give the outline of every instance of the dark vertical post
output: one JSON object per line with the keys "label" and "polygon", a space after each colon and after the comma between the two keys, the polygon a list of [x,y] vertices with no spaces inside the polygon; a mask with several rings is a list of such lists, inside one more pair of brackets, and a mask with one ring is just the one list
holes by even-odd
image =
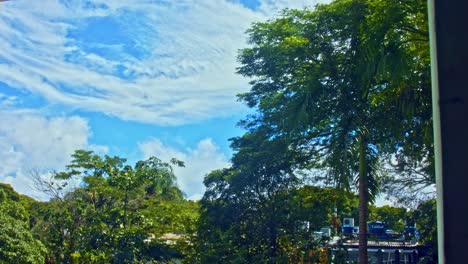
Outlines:
{"label": "dark vertical post", "polygon": [[418,258],[418,253],[415,249],[412,253],[412,256],[411,263],[415,263],[414,264],[418,263],[419,257]]}
{"label": "dark vertical post", "polygon": [[377,264],[382,264],[383,260],[383,254],[382,249],[378,249],[377,252]]}
{"label": "dark vertical post", "polygon": [[395,264],[400,264],[400,254],[399,250],[395,250],[394,252],[395,256]]}
{"label": "dark vertical post", "polygon": [[468,258],[468,251],[465,247],[468,243],[468,187],[468,54],[468,35],[467,31],[468,19],[468,1],[460,0],[429,0],[429,14],[431,45],[431,66],[432,70],[434,131],[436,167],[436,175],[438,198],[438,228],[439,250],[439,263],[464,263]]}

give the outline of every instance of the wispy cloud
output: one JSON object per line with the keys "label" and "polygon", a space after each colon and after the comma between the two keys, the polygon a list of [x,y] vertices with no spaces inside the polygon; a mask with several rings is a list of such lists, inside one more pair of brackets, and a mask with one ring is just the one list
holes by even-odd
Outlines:
{"label": "wispy cloud", "polygon": [[263,20],[285,7],[302,7],[311,1],[297,1],[269,0],[261,1],[258,9],[254,11],[235,2],[207,0],[201,1],[122,1],[48,1],[44,2],[14,1],[2,4],[0,15],[0,80],[11,87],[39,95],[45,98],[49,104],[60,106],[67,110],[77,109],[102,112],[123,119],[163,125],[172,125],[194,122],[216,116],[226,116],[243,108],[236,101],[235,95],[249,88],[247,80],[235,74],[237,50],[245,46],[245,31],[253,21]]}
{"label": "wispy cloud", "polygon": [[88,7],[69,6],[56,2],[47,8],[31,6],[24,1],[3,4],[0,16],[0,79],[11,87],[39,95],[47,99],[48,103],[75,109],[102,112],[129,120],[168,125],[189,122],[227,113],[235,108],[240,108],[236,104],[234,95],[246,87],[246,81],[234,74],[236,49],[243,46],[243,32],[255,15],[239,6],[225,2],[213,3],[173,1],[169,2],[143,3],[117,2],[111,5],[97,3]]}

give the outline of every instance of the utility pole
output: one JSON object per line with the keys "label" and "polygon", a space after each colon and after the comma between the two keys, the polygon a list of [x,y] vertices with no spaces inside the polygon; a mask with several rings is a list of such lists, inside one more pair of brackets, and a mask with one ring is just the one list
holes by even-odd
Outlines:
{"label": "utility pole", "polygon": [[468,187],[468,87],[468,34],[466,30],[468,23],[468,2],[460,0],[428,0],[431,55],[432,92],[434,135],[434,143],[436,172],[437,194],[438,244],[439,263],[465,263],[468,258],[468,251],[466,247],[468,243]]}

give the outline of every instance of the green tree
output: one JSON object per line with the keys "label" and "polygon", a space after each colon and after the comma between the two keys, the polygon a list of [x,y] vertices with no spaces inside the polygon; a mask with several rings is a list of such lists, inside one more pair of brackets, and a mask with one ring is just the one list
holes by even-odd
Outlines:
{"label": "green tree", "polygon": [[[207,192],[201,202],[201,212],[199,229],[198,233],[199,237],[197,248],[200,254],[199,259],[200,263],[224,263],[228,262],[243,263],[284,263],[289,261],[298,262],[308,257],[311,250],[319,248],[323,246],[318,238],[313,235],[313,231],[318,231],[323,227],[333,227],[333,208],[338,205],[340,215],[351,215],[357,207],[357,197],[349,193],[343,193],[335,189],[311,186],[293,187],[279,191],[261,203],[257,203],[240,195],[233,193],[229,186],[231,181],[236,181],[235,177],[229,169],[212,171],[205,179],[208,188]],[[276,246],[276,252],[272,251]]]}
{"label": "green tree", "polygon": [[[246,102],[248,106],[256,108],[259,112],[240,123],[252,131],[265,126],[273,129],[272,137],[282,137],[289,140],[294,148],[310,158],[310,166],[327,170],[327,180],[334,182],[338,188],[350,189],[355,181],[358,185],[360,202],[359,235],[361,264],[367,262],[367,246],[366,225],[368,203],[378,191],[382,159],[411,143],[410,128],[418,127],[420,120],[409,114],[405,114],[396,102],[400,95],[396,89],[406,82],[413,84],[404,86],[404,90],[418,94],[420,90],[427,88],[424,83],[418,82],[419,67],[427,66],[424,61],[418,58],[416,52],[410,53],[416,46],[404,44],[413,42],[412,38],[406,38],[415,27],[411,18],[415,13],[408,7],[416,5],[406,2],[386,4],[387,1],[343,0],[317,6],[314,11],[285,10],[279,18],[263,23],[255,23],[248,32],[251,47],[241,50],[239,57],[241,65],[237,72],[252,79],[250,91],[240,95],[240,99]],[[399,74],[403,71],[393,71],[403,65],[411,74]],[[380,27],[376,26],[376,20],[386,22]],[[393,7],[387,12],[380,12],[387,7]]]}
{"label": "green tree", "polygon": [[392,133],[388,138],[392,144],[387,144],[386,152],[391,153],[386,160],[396,171],[388,180],[384,190],[402,203],[414,207],[420,202],[434,196],[434,188],[425,188],[435,184],[432,121],[431,87],[428,21],[427,5],[426,1],[406,1],[368,1],[369,14],[366,18],[370,27],[366,39],[368,57],[376,76],[376,81],[384,83],[387,87],[381,104],[395,106],[393,110],[397,113],[397,125],[392,127]]}
{"label": "green tree", "polygon": [[431,199],[426,201],[421,202],[418,206],[413,212],[413,217],[419,230],[420,234],[420,243],[428,247],[430,251],[425,255],[427,255],[422,263],[437,263],[437,251],[437,216],[436,199]]}
{"label": "green tree", "polygon": [[227,262],[244,263],[282,263],[292,259],[299,260],[302,252],[306,252],[319,246],[318,242],[312,235],[312,231],[318,231],[322,227],[332,225],[332,216],[333,208],[338,205],[340,212],[350,213],[353,203],[348,202],[353,197],[333,189],[325,189],[309,186],[303,186],[303,177],[297,169],[304,160],[291,149],[287,140],[280,137],[270,137],[267,127],[231,140],[235,151],[230,168],[214,171],[206,176],[204,182],[207,188],[201,203],[198,249],[201,263],[223,263]]}
{"label": "green tree", "polygon": [[[215,259],[220,254],[225,254],[225,258],[231,261],[260,262],[268,262],[277,261],[283,257],[279,246],[280,230],[287,218],[288,212],[281,194],[299,184],[299,178],[293,173],[294,167],[294,153],[288,150],[287,142],[281,139],[268,139],[267,131],[259,131],[232,140],[232,147],[236,152],[232,159],[232,167],[221,171],[215,171],[206,176],[204,183],[208,188],[201,202],[202,210],[201,219],[202,223],[200,235],[205,237],[201,241],[209,241],[209,252],[216,254],[210,259]],[[227,222],[223,223],[216,216],[218,211],[228,218]],[[216,239],[227,241],[223,246],[224,250],[216,243]],[[211,227],[222,227],[212,232]],[[223,250],[218,252],[214,249]]]}
{"label": "green tree", "polygon": [[316,231],[323,227],[333,227],[333,218],[334,208],[337,207],[338,217],[346,217],[353,216],[355,210],[358,206],[358,201],[355,195],[347,192],[343,192],[334,188],[325,188],[306,185],[299,188],[292,190],[287,197],[288,201],[288,207],[294,208],[294,218],[297,219],[309,222],[309,230]]}
{"label": "green tree", "polygon": [[29,229],[29,215],[21,203],[19,195],[8,185],[0,184],[0,263],[39,264],[44,263],[45,259],[46,249],[42,243],[39,240],[35,239]]}
{"label": "green tree", "polygon": [[[34,233],[51,249],[50,260],[56,263],[129,263],[152,262],[174,258],[182,258],[189,254],[193,254],[190,240],[194,234],[198,208],[196,204],[184,200],[182,192],[178,188],[171,164],[162,161],[154,157],[137,162],[135,166],[129,166],[124,158],[97,155],[90,151],[77,150],[72,156],[72,160],[65,171],[56,173],[53,177],[62,181],[82,180],[81,185],[61,198],[34,207],[36,222],[33,228]],[[181,238],[170,245],[166,245],[167,241],[162,238],[167,233],[175,234]],[[172,164],[183,165],[182,161],[172,160]]]}
{"label": "green tree", "polygon": [[369,208],[369,221],[381,221],[386,223],[388,228],[393,230],[399,233],[403,233],[405,225],[405,221],[407,221],[407,210],[404,208],[394,207],[387,205],[381,207],[371,206]]}

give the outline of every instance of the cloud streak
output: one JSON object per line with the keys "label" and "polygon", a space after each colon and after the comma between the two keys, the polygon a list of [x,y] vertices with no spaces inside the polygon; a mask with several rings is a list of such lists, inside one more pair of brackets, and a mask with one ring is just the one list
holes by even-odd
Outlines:
{"label": "cloud streak", "polygon": [[99,1],[63,3],[59,1],[49,1],[38,3],[27,1],[15,1],[2,4],[0,15],[0,80],[9,86],[21,91],[36,94],[46,99],[47,103],[69,111],[76,109],[105,113],[122,119],[162,125],[175,125],[195,122],[209,118],[227,116],[244,109],[236,100],[235,95],[248,89],[248,80],[235,74],[237,49],[247,46],[244,32],[253,21],[264,20],[284,7],[301,7],[310,1],[261,1],[258,9],[254,11],[234,2],[226,1],[127,1]]}
{"label": "cloud streak", "polygon": [[[249,23],[238,21],[251,21],[255,16],[239,6],[223,2],[215,5],[211,2],[174,2],[148,4],[144,3],[132,4],[123,2],[113,6],[95,3],[97,7],[90,8],[67,6],[57,3],[46,10],[14,3],[4,4],[0,18],[0,79],[9,86],[20,90],[39,95],[47,100],[49,104],[61,106],[66,108],[101,112],[124,119],[163,125],[173,125],[201,120],[218,115],[226,115],[240,106],[235,103],[235,94],[245,89],[247,82],[235,74],[235,50],[243,45],[244,38],[242,33]],[[94,36],[100,32],[92,32],[92,27],[102,27],[101,33],[116,31],[115,36]]]}

